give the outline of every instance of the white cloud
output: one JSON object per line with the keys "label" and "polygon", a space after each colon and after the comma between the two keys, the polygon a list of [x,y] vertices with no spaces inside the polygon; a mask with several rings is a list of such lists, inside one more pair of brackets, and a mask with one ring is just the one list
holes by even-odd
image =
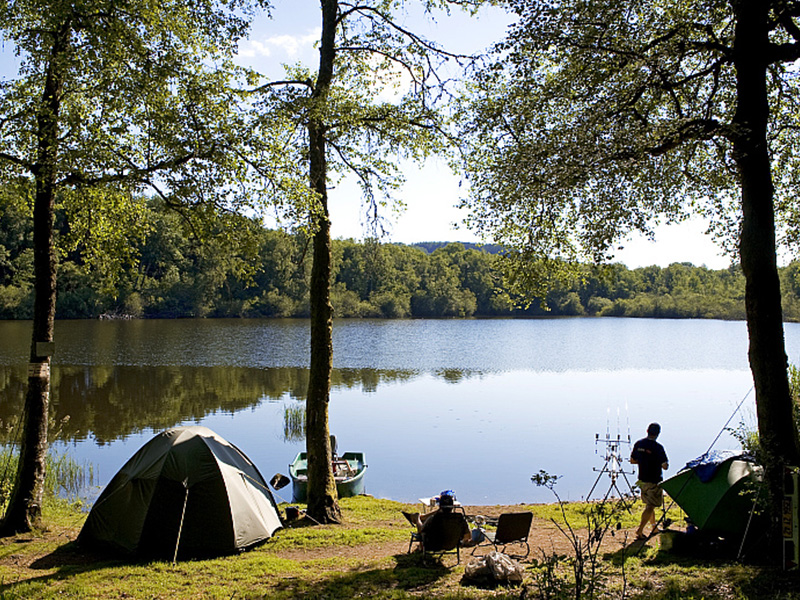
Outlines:
{"label": "white cloud", "polygon": [[246,40],[238,52],[238,56],[242,58],[254,58],[258,56],[265,57],[271,56],[271,49],[260,42],[253,40]]}
{"label": "white cloud", "polygon": [[273,57],[273,51],[289,58],[296,58],[301,52],[312,49],[315,42],[319,40],[321,30],[317,28],[304,35],[289,35],[289,34],[270,36],[265,38],[249,40],[243,43],[238,56],[247,58],[266,57]]}

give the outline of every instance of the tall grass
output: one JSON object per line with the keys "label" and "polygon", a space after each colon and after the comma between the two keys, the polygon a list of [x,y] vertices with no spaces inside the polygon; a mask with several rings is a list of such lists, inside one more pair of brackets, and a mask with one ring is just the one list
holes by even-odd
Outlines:
{"label": "tall grass", "polygon": [[306,435],[305,419],[306,415],[305,405],[302,403],[284,407],[284,441],[301,441],[305,439]]}
{"label": "tall grass", "polygon": [[[51,451],[48,455],[46,461],[46,472],[44,490],[46,496],[54,498],[62,498],[73,500],[79,498],[82,492],[97,482],[94,467],[91,463],[79,464],[66,452],[57,452]],[[13,486],[18,464],[18,451],[6,446],[0,449],[0,506],[4,508]]]}

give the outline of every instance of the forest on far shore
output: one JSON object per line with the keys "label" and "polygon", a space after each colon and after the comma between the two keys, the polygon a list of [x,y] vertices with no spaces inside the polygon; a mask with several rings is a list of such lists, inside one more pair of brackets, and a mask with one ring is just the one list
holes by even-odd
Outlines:
{"label": "forest on far shore", "polygon": [[[332,302],[335,316],[365,318],[532,316],[609,316],[679,318],[744,319],[744,278],[738,265],[718,271],[685,263],[629,269],[620,263],[602,267],[585,266],[569,285],[559,285],[527,308],[521,308],[503,284],[497,262],[503,259],[497,247],[482,248],[458,243],[408,245],[347,240],[333,240]],[[132,317],[137,318],[220,317],[308,317],[311,257],[305,237],[259,227],[253,222],[241,218],[240,228],[250,233],[244,239],[210,232],[199,236],[181,216],[150,203],[142,214],[141,234],[128,237],[126,249],[89,250],[61,225],[60,238],[73,241],[60,254],[57,312],[59,318]],[[5,202],[0,208],[0,319],[30,319],[33,307],[33,258],[31,220],[21,209]],[[800,263],[795,262],[781,269],[785,320],[800,321]]]}

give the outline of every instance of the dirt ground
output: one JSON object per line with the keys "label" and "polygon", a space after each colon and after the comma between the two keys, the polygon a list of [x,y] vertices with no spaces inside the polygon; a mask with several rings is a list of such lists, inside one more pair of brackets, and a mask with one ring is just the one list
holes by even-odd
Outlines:
{"label": "dirt ground", "polygon": [[[551,521],[534,517],[528,539],[531,554],[524,560],[518,555],[525,552],[525,545],[513,544],[507,548],[506,553],[522,562],[542,557],[542,553],[549,555],[554,553],[572,555],[573,551],[569,540]],[[354,558],[367,558],[384,555],[395,555],[407,552],[409,545],[407,540],[400,542],[360,546],[351,548],[321,548],[316,557],[323,558],[335,556],[344,556]],[[498,505],[494,506],[463,506],[470,519],[476,515],[492,518],[496,518],[503,513],[520,511],[522,507],[511,505],[507,506]],[[632,528],[630,531],[616,531],[613,536],[609,534],[603,539],[603,553],[615,552],[630,544],[636,535]],[[471,547],[461,550],[463,565],[474,550]],[[485,554],[492,550],[492,546],[482,546],[475,551],[475,556]],[[575,532],[585,539],[586,531]],[[312,557],[308,552],[301,552],[304,557]],[[650,540],[648,544],[658,543],[657,540]],[[409,525],[409,540],[412,529]],[[416,547],[412,546],[412,552]]]}
{"label": "dirt ground", "polygon": [[[96,557],[75,545],[64,546],[77,538],[79,529],[53,528],[47,531],[0,539],[0,564],[12,568],[20,580],[41,576],[43,570],[57,570],[62,566],[97,561]],[[409,537],[402,540],[351,546],[328,546],[315,549],[290,550],[281,551],[278,556],[289,559],[303,561],[338,557],[367,561],[380,557],[400,555],[407,552],[412,529],[409,524]],[[572,555],[572,549],[568,538],[549,520],[534,518],[528,540],[532,551],[526,560],[518,556],[525,551],[524,546],[514,544],[508,547],[506,553],[524,562],[554,553]],[[603,543],[603,552],[616,552],[633,539],[635,532],[622,530],[607,535]],[[520,506],[465,506],[465,512],[471,516],[480,515],[497,518],[501,513],[520,511]],[[11,554],[2,551],[1,547],[20,542],[25,543],[30,542],[33,547],[41,547],[42,551]],[[461,564],[468,562],[472,548],[462,549]],[[492,546],[484,546],[475,551],[476,555],[485,554],[492,550]],[[359,525],[344,523],[341,527],[359,527]],[[658,543],[652,539],[649,544]],[[578,532],[584,536],[586,532]]]}

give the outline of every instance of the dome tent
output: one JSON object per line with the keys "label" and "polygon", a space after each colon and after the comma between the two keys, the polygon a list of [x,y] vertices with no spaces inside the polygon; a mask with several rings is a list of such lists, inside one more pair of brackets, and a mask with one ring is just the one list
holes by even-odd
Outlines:
{"label": "dome tent", "polygon": [[172,558],[176,550],[181,557],[210,556],[230,553],[247,548],[270,537],[281,525],[275,501],[256,467],[240,450],[206,427],[192,426],[174,428],[160,433],[139,449],[111,480],[95,502],[79,535],[78,541],[89,546],[109,547],[130,554]]}
{"label": "dome tent", "polygon": [[662,487],[700,530],[720,537],[741,540],[751,525],[754,532],[763,525],[758,514],[753,512],[755,501],[754,489],[763,476],[763,468],[749,456],[736,451],[722,450],[708,452],[689,462],[677,474],[662,482]]}

